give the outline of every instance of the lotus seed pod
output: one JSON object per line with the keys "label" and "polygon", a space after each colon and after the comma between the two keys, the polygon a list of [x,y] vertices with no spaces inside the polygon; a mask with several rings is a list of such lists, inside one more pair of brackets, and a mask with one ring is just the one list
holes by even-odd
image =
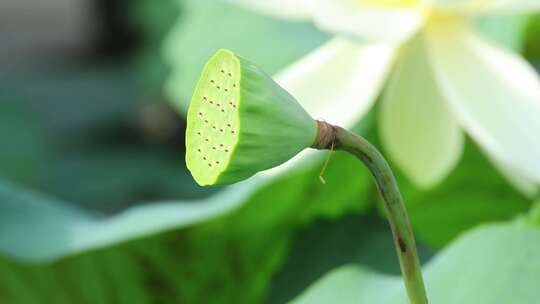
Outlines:
{"label": "lotus seed pod", "polygon": [[280,165],[301,151],[314,143],[317,131],[317,124],[292,96],[279,86],[264,72],[259,67],[227,50],[219,50],[207,63],[197,84],[188,110],[186,138],[186,163],[196,182],[201,185],[228,184],[243,180],[260,171]]}

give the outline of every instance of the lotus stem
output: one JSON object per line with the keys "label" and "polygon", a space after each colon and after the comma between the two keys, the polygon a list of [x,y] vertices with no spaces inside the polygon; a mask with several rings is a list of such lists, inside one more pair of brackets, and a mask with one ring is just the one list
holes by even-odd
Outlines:
{"label": "lotus stem", "polygon": [[391,229],[395,246],[403,276],[404,283],[410,304],[424,304],[428,303],[414,237],[405,206],[395,178],[387,162],[378,150],[364,138],[342,128],[318,120],[318,134],[316,142],[312,147],[318,149],[329,149],[333,145],[334,149],[345,151],[354,155],[366,165],[375,180],[379,193],[383,200],[387,216]]}

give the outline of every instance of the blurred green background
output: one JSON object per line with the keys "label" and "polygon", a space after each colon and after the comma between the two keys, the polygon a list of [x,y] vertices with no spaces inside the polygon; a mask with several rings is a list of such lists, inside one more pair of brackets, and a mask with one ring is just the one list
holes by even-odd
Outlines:
{"label": "blurred green background", "polygon": [[[182,113],[203,63],[219,47],[229,47],[274,73],[329,38],[308,24],[281,21],[261,16],[218,1],[178,0],[9,0],[0,2],[0,220],[0,303],[283,303],[291,299],[332,268],[349,263],[360,263],[383,273],[399,273],[389,230],[381,214],[376,190],[364,168],[348,155],[335,154],[325,176],[326,186],[318,182],[321,160],[261,185],[244,184],[235,189],[203,188],[196,185],[184,166],[184,119]],[[417,237],[422,261],[426,261],[465,230],[482,223],[511,220],[527,212],[534,201],[513,189],[471,141],[467,141],[465,155],[447,180],[431,190],[418,190],[397,171]],[[485,30],[523,53],[527,59],[540,68],[540,17],[486,23]],[[358,131],[379,145],[372,113],[359,124]],[[217,206],[216,216],[202,215],[193,226],[189,214],[204,205]],[[186,218],[161,219],[158,215],[174,214],[165,207],[181,205]],[[508,22],[517,22],[520,26],[510,27]],[[141,216],[129,218],[137,210]],[[232,206],[220,207],[221,201]],[[79,235],[83,240],[69,238]]]}

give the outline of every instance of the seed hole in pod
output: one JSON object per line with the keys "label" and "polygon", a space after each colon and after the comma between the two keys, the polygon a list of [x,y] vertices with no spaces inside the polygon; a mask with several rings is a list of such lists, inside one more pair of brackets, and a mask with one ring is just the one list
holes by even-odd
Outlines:
{"label": "seed hole in pod", "polygon": [[231,124],[227,124],[228,127],[231,127]]}
{"label": "seed hole in pod", "polygon": [[225,73],[225,72],[222,68],[221,73]]}
{"label": "seed hole in pod", "polygon": [[213,166],[209,163],[208,166],[211,167]]}
{"label": "seed hole in pod", "polygon": [[200,137],[201,133],[201,132],[197,132],[197,133]]}
{"label": "seed hole in pod", "polygon": [[204,140],[207,142],[209,142],[209,139],[207,138]]}
{"label": "seed hole in pod", "polygon": [[224,113],[226,111],[224,109],[220,109],[222,110],[220,111]]}
{"label": "seed hole in pod", "polygon": [[235,131],[233,130],[230,132],[233,134],[235,134]]}
{"label": "seed hole in pod", "polygon": [[220,164],[220,162],[218,161],[216,161],[216,164]]}
{"label": "seed hole in pod", "polygon": [[223,132],[225,130],[221,129],[220,128],[220,132]]}
{"label": "seed hole in pod", "polygon": [[229,150],[227,149],[223,150],[226,152],[229,152]]}
{"label": "seed hole in pod", "polygon": [[197,149],[198,152],[202,152],[201,149]]}
{"label": "seed hole in pod", "polygon": [[208,97],[203,97],[203,101],[204,99],[206,102],[207,98]]}
{"label": "seed hole in pod", "polygon": [[220,143],[220,147],[223,147],[225,145],[221,144]]}
{"label": "seed hole in pod", "polygon": [[233,84],[233,87],[236,88],[238,86],[235,84]]}
{"label": "seed hole in pod", "polygon": [[213,151],[214,150],[218,149],[216,147],[212,147]]}
{"label": "seed hole in pod", "polygon": [[200,115],[198,116],[202,116],[203,115],[202,112],[197,113]]}
{"label": "seed hole in pod", "polygon": [[205,123],[208,123],[208,120],[204,120]]}
{"label": "seed hole in pod", "polygon": [[233,104],[233,108],[237,108],[237,106]]}
{"label": "seed hole in pod", "polygon": [[231,77],[232,77],[232,75],[229,71],[228,76]]}
{"label": "seed hole in pod", "polygon": [[213,104],[214,103],[211,99],[210,102],[210,104]]}
{"label": "seed hole in pod", "polygon": [[217,86],[217,89],[220,90],[222,88],[219,86]]}
{"label": "seed hole in pod", "polygon": [[228,92],[228,89],[226,88],[223,90],[226,92]]}
{"label": "seed hole in pod", "polygon": [[207,160],[207,158],[205,157],[203,157],[203,160]]}
{"label": "seed hole in pod", "polygon": [[216,126],[212,126],[213,129],[216,129]]}
{"label": "seed hole in pod", "polygon": [[221,106],[218,102],[216,105],[216,106],[220,107]]}
{"label": "seed hole in pod", "polygon": [[215,83],[215,81],[214,80],[210,80],[211,83]]}

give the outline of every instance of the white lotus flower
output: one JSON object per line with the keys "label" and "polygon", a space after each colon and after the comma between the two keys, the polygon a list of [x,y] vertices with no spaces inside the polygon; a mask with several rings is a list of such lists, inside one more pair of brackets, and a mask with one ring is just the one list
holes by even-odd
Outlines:
{"label": "white lotus flower", "polygon": [[287,68],[276,76],[278,82],[291,92],[316,117],[325,119],[330,122],[350,127],[368,111],[385,83],[379,120],[382,141],[391,158],[417,185],[427,187],[434,185],[447,175],[460,159],[464,140],[463,131],[470,135],[511,179],[523,187],[540,182],[540,81],[534,69],[519,55],[499,47],[476,32],[470,17],[491,14],[524,14],[540,10],[540,0],[232,0],[237,3],[277,16],[295,19],[310,19],[321,29],[335,34],[333,39]]}

